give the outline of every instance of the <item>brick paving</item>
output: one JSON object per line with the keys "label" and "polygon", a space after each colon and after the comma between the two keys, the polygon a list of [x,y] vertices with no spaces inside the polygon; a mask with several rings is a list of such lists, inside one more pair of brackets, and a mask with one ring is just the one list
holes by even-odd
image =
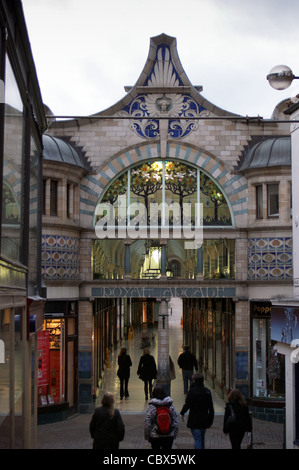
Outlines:
{"label": "brick paving", "polygon": [[[91,418],[91,414],[81,414],[70,418],[64,421],[48,424],[38,426],[38,436],[37,449],[92,449],[92,442],[89,432],[89,425]],[[283,424],[265,422],[260,420],[253,419],[253,449],[283,449]],[[124,441],[120,445],[120,449],[149,449],[151,448],[148,442],[144,440],[143,431],[144,413],[122,413],[122,417],[124,421],[126,430]],[[223,415],[216,415],[214,421],[213,425],[206,433],[206,449],[230,449],[230,445],[229,438],[222,433]],[[190,431],[187,427],[185,423],[180,420],[179,432],[177,438],[174,442],[173,449],[193,449],[193,439]],[[247,441],[245,436],[242,447],[246,448]]]}
{"label": "brick paving", "polygon": [[[151,449],[150,444],[144,440],[143,428],[145,412],[147,408],[147,403],[144,399],[143,382],[138,379],[136,372],[139,359],[141,353],[139,345],[140,339],[136,334],[134,340],[125,342],[133,362],[132,372],[129,384],[130,397],[124,401],[119,401],[119,381],[115,380],[117,367],[117,359],[118,349],[111,353],[109,366],[105,372],[105,377],[100,392],[100,397],[105,390],[111,391],[115,397],[115,406],[120,410],[126,429],[124,441],[120,443],[120,449]],[[91,414],[80,414],[60,422],[39,425],[37,433],[37,449],[92,449],[92,442],[89,432],[89,425],[91,418]],[[266,422],[261,420],[253,419],[253,449],[283,449],[283,443],[284,425]],[[206,449],[231,449],[229,438],[222,432],[224,403],[211,389],[215,411],[215,419],[212,427],[207,430],[205,439]],[[180,449],[193,449],[193,439],[190,431],[184,422],[180,420],[179,433],[173,445],[173,450]],[[171,388],[171,396],[174,401],[174,405],[177,412],[181,409],[185,399],[183,392],[183,384],[180,372],[176,365],[176,380],[172,381]],[[170,344],[170,355],[175,359],[182,344],[182,328],[177,326],[178,321],[172,317],[174,323],[171,327]],[[151,348],[152,354],[157,355],[156,346]],[[243,441],[243,447],[246,448],[247,442],[246,435]]]}

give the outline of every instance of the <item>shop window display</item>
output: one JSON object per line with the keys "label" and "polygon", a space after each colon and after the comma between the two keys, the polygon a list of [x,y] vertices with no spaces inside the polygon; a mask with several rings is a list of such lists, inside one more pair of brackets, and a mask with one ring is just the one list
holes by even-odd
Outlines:
{"label": "shop window display", "polygon": [[267,399],[284,399],[285,395],[284,372],[284,356],[283,356],[277,352],[276,343],[270,340],[270,320],[266,318],[253,318],[252,325],[252,344],[253,370],[252,379],[253,397]]}
{"label": "shop window display", "polygon": [[65,386],[64,371],[65,365],[64,336],[64,319],[45,319],[44,331],[39,334],[38,349],[38,377],[39,397],[40,405],[44,405],[62,402],[64,401],[64,393]]}

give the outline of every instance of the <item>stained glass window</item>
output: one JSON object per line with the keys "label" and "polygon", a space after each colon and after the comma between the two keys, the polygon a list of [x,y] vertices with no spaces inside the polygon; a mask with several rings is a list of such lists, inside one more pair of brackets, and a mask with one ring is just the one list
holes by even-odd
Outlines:
{"label": "stained glass window", "polygon": [[[112,182],[102,197],[101,203],[107,203],[113,207],[113,213],[115,220],[115,225],[119,225],[119,216],[124,222],[124,216],[127,224],[139,213],[140,217],[140,225],[154,224],[171,226],[175,224],[179,226],[184,225],[199,225],[197,207],[202,203],[202,211],[200,215],[203,226],[233,225],[230,210],[224,194],[215,182],[204,172],[180,161],[149,161],[128,170]],[[96,218],[95,223],[104,215],[102,214]],[[121,215],[119,207],[125,208]]]}

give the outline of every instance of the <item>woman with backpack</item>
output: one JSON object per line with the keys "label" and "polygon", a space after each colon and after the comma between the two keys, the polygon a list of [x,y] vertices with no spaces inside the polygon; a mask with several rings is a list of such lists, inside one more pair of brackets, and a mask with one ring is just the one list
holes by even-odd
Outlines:
{"label": "woman with backpack", "polygon": [[137,371],[137,374],[142,381],[144,382],[144,386],[145,398],[147,401],[149,396],[151,397],[152,389],[152,383],[155,378],[156,380],[157,372],[156,363],[154,357],[150,353],[149,349],[145,348],[143,351],[143,354],[140,359]]}
{"label": "woman with backpack", "polygon": [[145,439],[149,441],[151,444],[152,449],[156,450],[163,449],[172,449],[173,441],[176,437],[178,432],[178,418],[177,413],[173,405],[173,401],[171,397],[166,395],[166,394],[162,387],[156,387],[153,388],[152,398],[149,403],[145,418],[144,433]]}

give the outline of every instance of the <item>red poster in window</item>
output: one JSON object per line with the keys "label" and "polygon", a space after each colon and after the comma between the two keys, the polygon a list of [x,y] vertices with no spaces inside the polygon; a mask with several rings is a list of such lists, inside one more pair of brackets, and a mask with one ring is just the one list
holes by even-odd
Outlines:
{"label": "red poster in window", "polygon": [[38,387],[48,386],[49,382],[49,332],[45,330],[38,332]]}
{"label": "red poster in window", "polygon": [[49,387],[49,392],[52,396],[55,402],[61,401],[60,400],[60,350],[50,350],[50,363],[49,378],[50,382]]}

